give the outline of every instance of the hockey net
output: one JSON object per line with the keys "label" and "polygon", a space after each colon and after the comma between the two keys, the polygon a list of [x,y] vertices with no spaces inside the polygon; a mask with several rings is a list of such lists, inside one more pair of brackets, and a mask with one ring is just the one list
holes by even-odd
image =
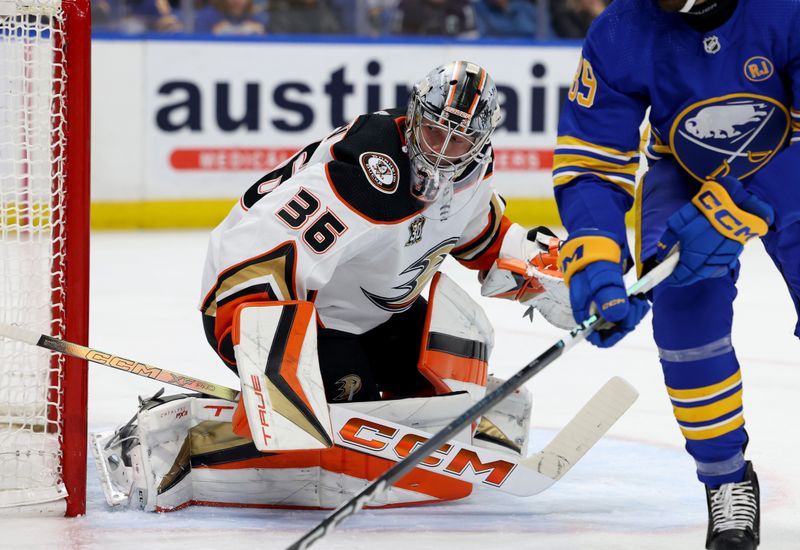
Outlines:
{"label": "hockey net", "polygon": [[[0,0],[0,321],[79,343],[87,343],[88,278],[89,0]],[[85,505],[86,395],[86,364],[42,349],[0,338],[0,514],[50,513],[72,515],[83,514]]]}

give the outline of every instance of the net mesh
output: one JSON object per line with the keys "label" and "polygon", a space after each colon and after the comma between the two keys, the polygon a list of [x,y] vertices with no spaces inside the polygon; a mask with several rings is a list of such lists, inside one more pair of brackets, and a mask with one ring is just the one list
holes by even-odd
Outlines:
{"label": "net mesh", "polygon": [[[63,99],[66,73],[57,45],[62,44],[63,15],[59,0],[0,0],[0,321],[59,337],[63,337],[64,269],[64,187],[65,103]],[[61,389],[63,358],[41,349],[0,338],[0,511],[32,505],[42,509],[63,507],[64,490],[61,471]]]}

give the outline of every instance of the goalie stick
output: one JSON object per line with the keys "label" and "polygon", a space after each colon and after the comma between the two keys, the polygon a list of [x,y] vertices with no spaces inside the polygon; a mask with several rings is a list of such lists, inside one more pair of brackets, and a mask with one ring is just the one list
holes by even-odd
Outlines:
{"label": "goalie stick", "polygon": [[207,395],[233,401],[238,399],[239,391],[186,375],[140,362],[123,358],[78,344],[73,343],[13,325],[0,323],[0,336],[75,357],[140,376]]}
{"label": "goalie stick", "polygon": [[[519,496],[531,496],[545,490],[568,471],[601,437],[637,398],[636,390],[621,378],[613,378],[600,390],[554,438],[545,449],[522,460],[508,454],[452,441],[439,457],[434,451],[434,460],[420,465],[433,472]],[[238,400],[239,391],[190,376],[118,356],[11,325],[0,323],[0,336],[80,358],[105,366],[210,396],[233,401]],[[399,449],[410,449],[431,438],[431,434],[336,404],[329,404],[335,445],[394,461],[408,453]],[[391,437],[382,436],[380,441],[366,441],[379,425],[381,434],[392,433]],[[371,427],[362,432],[357,426]]]}
{"label": "goalie stick", "polygon": [[[525,366],[509,379],[463,413],[400,461],[374,480],[358,493],[324,519],[290,546],[286,550],[303,550],[332,531],[344,519],[358,512],[374,497],[384,492],[386,488],[401,478],[419,463],[431,455],[443,444],[487,411],[492,408],[576,344],[583,340],[595,330],[601,328],[605,322],[598,314],[594,314],[570,331],[567,336],[557,342]],[[629,296],[648,292],[669,275],[677,264],[679,254],[677,250],[628,288],[627,292]]]}

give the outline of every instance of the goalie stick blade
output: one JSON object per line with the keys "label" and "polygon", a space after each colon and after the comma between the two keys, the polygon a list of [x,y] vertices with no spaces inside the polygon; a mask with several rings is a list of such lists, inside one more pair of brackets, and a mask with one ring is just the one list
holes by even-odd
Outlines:
{"label": "goalie stick blade", "polygon": [[[471,483],[476,486],[488,487],[521,497],[533,496],[549,488],[588,452],[633,403],[638,396],[637,391],[622,378],[614,377],[607,382],[580,410],[543,450],[522,460],[512,455],[474,446],[451,439],[416,467]],[[337,404],[330,404],[331,417],[334,425],[334,439],[337,446],[394,461],[404,458],[419,445],[431,438],[432,434]]]}
{"label": "goalie stick blade", "polygon": [[638,391],[621,377],[613,377],[598,391],[544,449],[522,462],[524,466],[546,476],[554,481],[561,479],[635,402],[638,397]]}

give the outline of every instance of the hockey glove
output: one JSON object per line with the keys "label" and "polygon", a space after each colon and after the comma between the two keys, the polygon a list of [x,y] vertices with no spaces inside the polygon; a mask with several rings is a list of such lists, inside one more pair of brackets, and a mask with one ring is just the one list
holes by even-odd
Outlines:
{"label": "hockey glove", "polygon": [[596,312],[614,326],[597,330],[588,336],[588,340],[595,345],[603,348],[612,346],[634,329],[651,307],[644,297],[634,297],[628,298],[623,278],[622,250],[611,234],[596,229],[585,229],[574,232],[560,250],[559,263],[569,290],[573,316],[576,322],[581,323]]}
{"label": "hockey glove", "polygon": [[669,285],[680,286],[690,285],[704,279],[723,276],[734,268],[745,243],[753,237],[765,235],[774,218],[773,208],[746,190],[736,178],[726,176],[717,181],[707,181],[690,202],[667,219],[667,227],[658,244],[657,260],[662,261],[672,250],[676,244],[680,244],[680,258],[674,271],[664,282]]}
{"label": "hockey glove", "polygon": [[507,232],[502,244],[499,256],[488,272],[483,272],[478,276],[481,283],[481,295],[516,300],[529,307],[525,314],[533,318],[533,309],[538,310],[547,321],[560,328],[569,329],[574,326],[569,301],[568,292],[564,284],[562,275],[557,266],[559,240],[552,231],[545,227],[541,226],[526,232],[521,226],[514,224]]}

